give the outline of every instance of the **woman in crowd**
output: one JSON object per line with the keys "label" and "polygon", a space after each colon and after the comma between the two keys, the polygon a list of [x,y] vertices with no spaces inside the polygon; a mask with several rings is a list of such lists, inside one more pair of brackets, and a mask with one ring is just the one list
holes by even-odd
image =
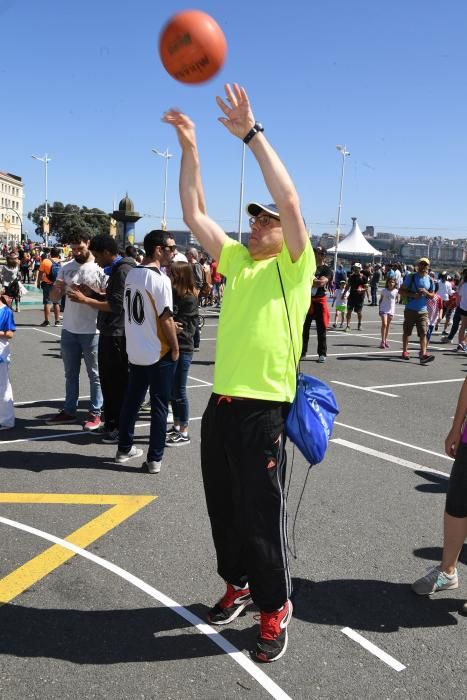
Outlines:
{"label": "woman in crowd", "polygon": [[[426,575],[416,581],[412,586],[413,591],[420,595],[429,595],[440,591],[458,588],[458,580],[457,563],[465,540],[467,536],[467,427],[466,423],[467,411],[467,379],[465,379],[461,389],[453,422],[445,441],[445,450],[447,455],[455,458],[448,485],[444,516],[444,544],[441,564],[429,569]],[[463,604],[462,612],[467,614],[467,603]]]}
{"label": "woman in crowd", "polygon": [[189,369],[192,361],[194,344],[193,339],[198,321],[198,302],[192,265],[186,262],[176,262],[171,265],[170,274],[172,282],[174,319],[176,323],[180,353],[175,373],[172,397],[173,427],[167,431],[166,447],[172,447],[189,444],[190,440],[188,432],[189,408],[186,388]]}

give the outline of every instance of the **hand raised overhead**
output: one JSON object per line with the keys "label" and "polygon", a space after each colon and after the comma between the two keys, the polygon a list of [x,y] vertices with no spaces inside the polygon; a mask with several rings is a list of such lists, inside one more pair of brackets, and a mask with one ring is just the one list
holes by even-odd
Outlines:
{"label": "hand raised overhead", "polygon": [[216,102],[226,117],[219,117],[219,121],[236,137],[243,139],[255,124],[255,120],[246,91],[243,87],[239,87],[235,82],[232,87],[230,84],[225,84],[226,100],[231,104],[228,106],[221,97],[216,97]]}
{"label": "hand raised overhead", "polygon": [[163,114],[162,121],[173,126],[176,130],[179,141],[182,148],[196,148],[196,140],[195,125],[189,117],[178,110],[172,108]]}

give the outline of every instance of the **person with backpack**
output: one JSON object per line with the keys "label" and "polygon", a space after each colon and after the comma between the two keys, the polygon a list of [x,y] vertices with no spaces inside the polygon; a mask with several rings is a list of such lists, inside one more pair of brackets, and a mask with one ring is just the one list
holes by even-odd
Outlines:
{"label": "person with backpack", "polygon": [[225,583],[224,594],[206,615],[212,625],[230,624],[253,600],[259,609],[259,629],[253,656],[256,661],[267,663],[280,659],[287,649],[288,637],[287,627],[292,617],[291,582],[287,556],[286,499],[284,492],[286,460],[285,443],[285,421],[296,392],[296,366],[302,343],[302,329],[310,302],[310,285],[316,266],[295,186],[279,157],[268,141],[261,124],[256,122],[245,89],[227,84],[225,100],[217,96],[217,103],[223,114],[220,121],[230,133],[248,146],[260,167],[273,202],[266,204],[251,201],[247,206],[251,233],[246,246],[230,238],[218,224],[206,214],[195,128],[190,118],[174,109],[166,113],[162,120],[175,127],[181,148],[180,192],[184,221],[203,247],[218,262],[217,273],[227,278],[217,334],[214,386],[201,423],[201,464],[207,505],[217,557],[217,570]]}
{"label": "person with backpack", "polygon": [[60,315],[60,306],[59,302],[52,302],[50,299],[50,292],[57,278],[58,273],[61,268],[61,263],[59,253],[55,247],[50,252],[50,258],[45,256],[40,265],[36,283],[38,288],[42,289],[43,296],[44,316],[44,320],[39,326],[46,327],[50,325],[50,305],[53,304],[53,311],[55,322],[55,326],[61,326]]}
{"label": "person with backpack", "polygon": [[419,356],[420,364],[426,364],[434,360],[434,356],[427,353],[428,316],[427,299],[432,299],[435,293],[433,282],[428,273],[430,262],[425,256],[417,260],[417,271],[406,275],[400,290],[401,297],[407,299],[406,307],[404,311],[402,359],[409,360],[408,343],[415,324],[420,342],[420,351]]}

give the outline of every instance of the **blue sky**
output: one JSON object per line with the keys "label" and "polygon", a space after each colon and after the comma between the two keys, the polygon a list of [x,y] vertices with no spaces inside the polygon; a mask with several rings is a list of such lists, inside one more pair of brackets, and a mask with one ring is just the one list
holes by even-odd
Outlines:
{"label": "blue sky", "polygon": [[[345,144],[352,154],[346,164],[342,218],[343,232],[350,230],[350,217],[357,215],[360,225],[403,234],[439,233],[452,237],[467,237],[467,145],[466,132],[467,2],[463,0],[346,0],[270,2],[180,2],[85,0],[75,3],[52,0],[0,0],[2,59],[0,63],[3,90],[2,123],[0,130],[0,169],[24,177],[26,213],[43,201],[43,166],[29,156],[49,153],[49,198],[109,210],[127,191],[144,217],[137,225],[137,239],[161,223],[164,161],[151,153],[151,146],[174,153],[169,165],[168,200],[168,228],[183,228],[178,199],[179,152],[174,132],[160,121],[161,113],[170,106],[180,107],[196,121],[209,213],[229,231],[237,228],[242,145],[217,122],[219,111],[214,101],[226,81],[238,81],[247,88],[256,116],[292,174],[301,198],[303,213],[313,233],[335,230],[341,158],[334,145]],[[227,64],[216,78],[203,86],[188,86],[175,82],[164,70],[157,55],[158,32],[170,16],[189,6],[209,12],[224,29],[228,44]],[[245,173],[245,199],[269,200],[255,161],[248,152]]]}

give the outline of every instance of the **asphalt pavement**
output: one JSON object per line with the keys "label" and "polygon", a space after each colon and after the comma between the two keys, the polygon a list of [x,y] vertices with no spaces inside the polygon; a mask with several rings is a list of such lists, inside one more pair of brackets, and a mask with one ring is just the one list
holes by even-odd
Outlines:
{"label": "asphalt pavement", "polygon": [[[39,328],[42,312],[25,310],[16,317],[18,329],[13,341],[11,373],[17,416],[16,429],[0,434],[0,533],[0,695],[2,699],[109,698],[219,699],[242,698],[438,698],[467,696],[466,659],[467,619],[458,612],[467,595],[464,583],[466,556],[460,558],[460,588],[426,598],[413,595],[409,586],[430,565],[439,561],[442,543],[442,515],[451,460],[444,455],[443,446],[467,366],[467,357],[434,335],[431,347],[436,361],[420,366],[415,342],[408,363],[400,358],[402,306],[392,325],[389,350],[379,349],[379,322],[376,309],[365,306],[362,332],[329,331],[327,363],[317,364],[315,329],[302,369],[327,381],[335,392],[341,409],[325,461],[311,470],[297,518],[296,510],[308,468],[301,456],[289,446],[289,535],[294,530],[296,558],[290,556],[294,588],[294,617],[289,628],[289,647],[285,656],[274,664],[257,666],[249,657],[258,627],[253,606],[229,627],[213,630],[204,624],[205,612],[223,592],[223,582],[218,578],[201,482],[199,459],[200,420],[211,390],[218,315],[208,310],[199,353],[195,354],[190,373],[190,445],[166,450],[160,475],[142,474],[141,459],[114,465],[116,446],[102,444],[99,437],[84,433],[79,423],[57,427],[46,426],[43,419],[60,408],[64,395],[64,373],[59,348],[61,328]],[[85,418],[89,385],[82,366],[80,417]],[[147,445],[148,417],[141,413],[136,444]]]}

